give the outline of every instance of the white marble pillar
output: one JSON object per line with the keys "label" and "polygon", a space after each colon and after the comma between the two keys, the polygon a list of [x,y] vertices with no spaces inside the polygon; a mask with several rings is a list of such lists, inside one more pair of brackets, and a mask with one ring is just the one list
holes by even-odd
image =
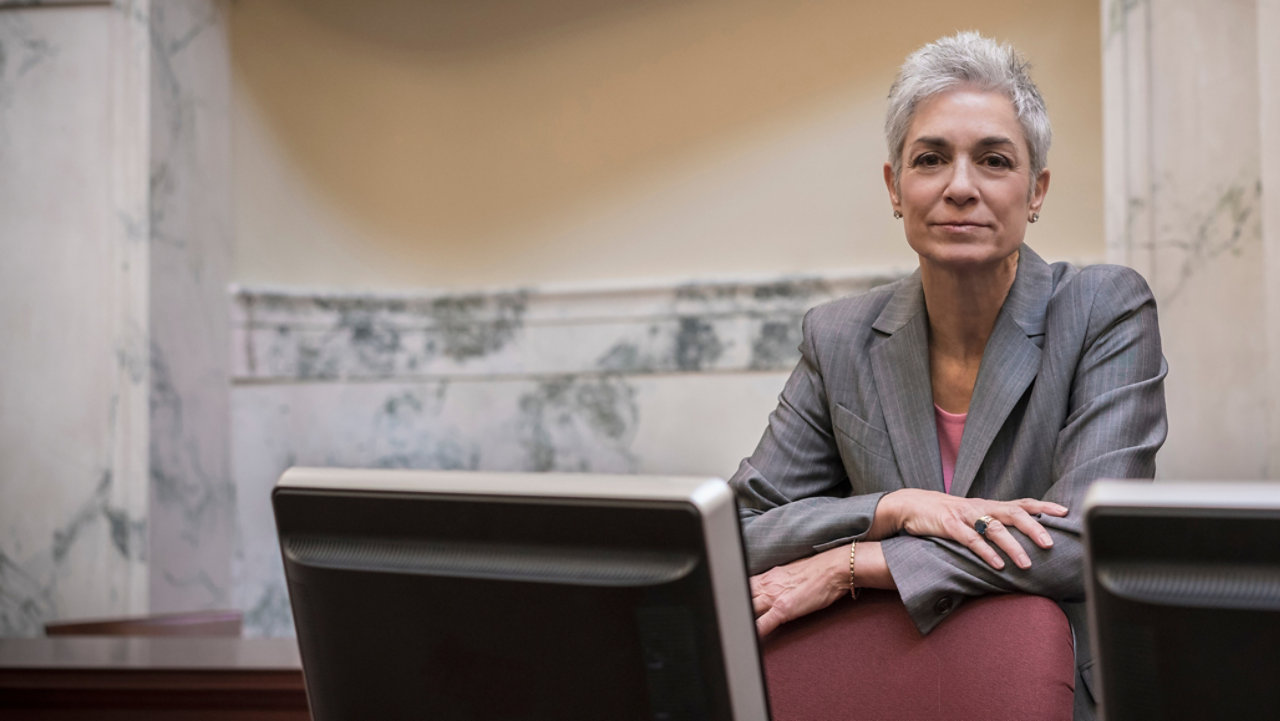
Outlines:
{"label": "white marble pillar", "polygon": [[150,335],[151,339],[150,452],[151,500],[149,510],[150,611],[161,612],[228,606],[230,600],[229,578],[233,548],[233,488],[229,470],[229,321],[226,304],[231,262],[229,56],[224,7],[211,0],[167,0],[151,3],[150,126]]}
{"label": "white marble pillar", "polygon": [[[1163,341],[1170,368],[1167,390],[1171,434],[1158,462],[1160,477],[1202,479],[1280,477],[1275,448],[1280,431],[1280,393],[1275,380],[1277,368],[1276,227],[1275,220],[1278,180],[1261,156],[1275,138],[1275,0],[1232,0],[1212,4],[1191,0],[1103,0],[1104,138],[1107,248],[1110,260],[1136,267],[1149,281],[1158,299]],[[1264,244],[1264,213],[1271,216],[1268,244]]]}
{"label": "white marble pillar", "polygon": [[1268,322],[1265,328],[1268,340],[1269,411],[1268,476],[1272,478],[1280,477],[1280,41],[1280,0],[1262,0],[1258,5],[1257,33],[1259,52],[1259,78],[1261,121],[1261,148],[1259,153],[1262,172],[1262,215],[1266,286]]}
{"label": "white marble pillar", "polygon": [[227,56],[220,4],[214,0],[108,2],[65,4],[0,3],[0,244],[0,444],[0,635],[36,635],[47,620],[227,605],[231,544],[225,291],[229,256]]}
{"label": "white marble pillar", "polygon": [[0,9],[0,238],[4,251],[0,271],[0,534],[0,635],[33,635],[51,618],[141,612],[147,607],[146,541],[149,366],[148,359],[148,38],[145,5]]}

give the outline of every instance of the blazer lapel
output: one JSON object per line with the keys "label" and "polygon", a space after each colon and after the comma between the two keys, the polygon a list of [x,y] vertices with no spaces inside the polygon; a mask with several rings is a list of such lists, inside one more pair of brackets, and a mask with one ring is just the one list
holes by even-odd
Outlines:
{"label": "blazer lapel", "polygon": [[904,280],[872,327],[885,336],[871,348],[870,359],[882,410],[904,486],[942,491],[941,462],[934,415],[928,357],[928,329],[919,271]]}
{"label": "blazer lapel", "polygon": [[985,348],[963,434],[952,482],[951,494],[963,496],[967,494],[993,441],[1015,405],[1035,378],[1039,369],[1041,349],[1037,342],[1042,335],[1045,312],[1052,289],[1052,268],[1024,244],[1021,249],[1017,274]]}

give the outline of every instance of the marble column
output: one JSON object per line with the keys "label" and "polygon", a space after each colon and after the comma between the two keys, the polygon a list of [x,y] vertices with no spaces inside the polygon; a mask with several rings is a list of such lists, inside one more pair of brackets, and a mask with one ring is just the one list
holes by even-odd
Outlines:
{"label": "marble column", "polygon": [[1109,260],[1133,266],[1147,278],[1158,300],[1164,348],[1170,367],[1167,392],[1171,434],[1159,460],[1160,477],[1198,479],[1280,477],[1276,446],[1280,431],[1280,389],[1275,380],[1280,369],[1280,304],[1275,291],[1280,266],[1277,217],[1279,179],[1263,157],[1276,155],[1276,0],[1237,0],[1209,4],[1194,0],[1104,0],[1102,7],[1106,229]]}
{"label": "marble column", "polygon": [[230,599],[229,580],[234,528],[232,481],[230,477],[229,332],[226,297],[231,272],[230,129],[230,58],[223,6],[211,0],[167,0],[150,5],[150,313],[149,558],[151,613],[227,606]]}
{"label": "marble column", "polygon": [[1262,0],[1258,5],[1257,34],[1259,53],[1259,77],[1261,124],[1260,164],[1262,169],[1262,216],[1264,249],[1267,296],[1268,375],[1270,382],[1266,391],[1270,400],[1269,412],[1268,477],[1280,477],[1280,41],[1280,0]]}
{"label": "marble column", "polygon": [[230,557],[227,381],[225,293],[229,250],[227,60],[219,3],[210,0],[152,3],[145,0],[118,0],[113,3],[0,3],[0,237],[5,253],[0,268],[0,502],[0,635],[36,635],[47,620],[226,605]]}
{"label": "marble column", "polygon": [[147,606],[146,537],[149,367],[148,360],[148,119],[146,103],[148,42],[144,7],[103,5],[68,8],[0,9],[0,228],[5,260],[0,266],[0,521],[0,635],[35,634],[50,618],[140,612]]}

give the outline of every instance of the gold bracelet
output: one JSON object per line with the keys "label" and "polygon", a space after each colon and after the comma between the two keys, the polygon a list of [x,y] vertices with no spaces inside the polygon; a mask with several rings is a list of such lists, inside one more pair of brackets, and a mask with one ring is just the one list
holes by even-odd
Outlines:
{"label": "gold bracelet", "polygon": [[857,598],[856,574],[855,569],[856,547],[856,541],[851,542],[849,567],[850,571],[850,592],[853,599]]}

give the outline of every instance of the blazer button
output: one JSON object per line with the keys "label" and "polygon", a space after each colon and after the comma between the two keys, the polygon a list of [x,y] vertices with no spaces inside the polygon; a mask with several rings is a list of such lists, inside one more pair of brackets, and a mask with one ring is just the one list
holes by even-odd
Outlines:
{"label": "blazer button", "polygon": [[948,596],[944,596],[937,600],[934,607],[936,613],[940,615],[946,615],[954,608],[954,602],[952,598]]}

